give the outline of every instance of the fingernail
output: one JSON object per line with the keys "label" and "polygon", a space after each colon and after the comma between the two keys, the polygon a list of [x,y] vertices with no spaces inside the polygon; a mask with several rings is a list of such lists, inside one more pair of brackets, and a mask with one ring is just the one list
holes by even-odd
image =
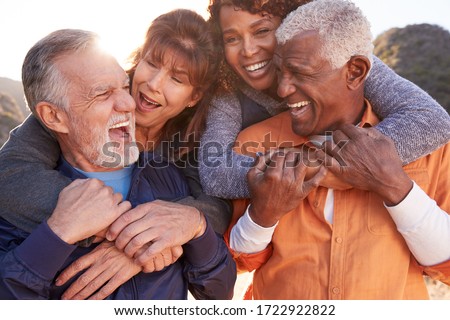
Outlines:
{"label": "fingernail", "polygon": [[112,234],[111,236],[110,232],[107,232],[105,236],[108,241],[112,241],[113,239]]}
{"label": "fingernail", "polygon": [[56,286],[60,286],[62,283],[62,281],[58,278],[57,280],[56,278],[55,284]]}

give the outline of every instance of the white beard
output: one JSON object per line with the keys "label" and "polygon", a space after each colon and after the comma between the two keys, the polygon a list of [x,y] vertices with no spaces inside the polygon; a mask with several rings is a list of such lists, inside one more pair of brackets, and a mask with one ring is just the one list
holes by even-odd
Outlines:
{"label": "white beard", "polygon": [[[136,162],[139,156],[139,151],[135,139],[135,121],[134,116],[130,113],[122,114],[113,115],[106,127],[89,127],[87,124],[76,117],[70,117],[72,129],[72,131],[82,133],[77,136],[75,143],[79,152],[93,165],[108,168],[122,168]],[[114,123],[129,120],[128,134],[131,136],[131,142],[117,141],[110,140],[109,129]]]}

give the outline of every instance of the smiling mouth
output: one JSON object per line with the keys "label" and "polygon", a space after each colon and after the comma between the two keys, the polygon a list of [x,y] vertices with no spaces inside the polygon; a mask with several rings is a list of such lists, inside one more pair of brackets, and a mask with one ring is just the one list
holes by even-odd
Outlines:
{"label": "smiling mouth", "polygon": [[308,110],[311,105],[312,107],[312,102],[310,101],[301,101],[291,104],[288,103],[287,106],[290,108],[291,112],[292,115],[296,116],[300,115]]}
{"label": "smiling mouth", "polygon": [[163,106],[156,101],[148,97],[141,93],[140,95],[141,99],[140,98],[142,106],[145,108],[153,109],[154,108],[160,107]]}
{"label": "smiling mouth", "polygon": [[265,67],[269,62],[269,60],[268,60],[258,63],[247,66],[244,66],[244,69],[249,72],[254,72],[259,70]]}
{"label": "smiling mouth", "polygon": [[297,102],[293,104],[289,104],[288,102],[287,106],[290,108],[301,108],[306,106],[310,104],[312,102],[310,101],[299,101],[301,102]]}
{"label": "smiling mouth", "polygon": [[109,127],[109,133],[112,138],[114,138],[129,139],[130,135],[130,123],[129,119],[124,121],[118,122],[114,124]]}

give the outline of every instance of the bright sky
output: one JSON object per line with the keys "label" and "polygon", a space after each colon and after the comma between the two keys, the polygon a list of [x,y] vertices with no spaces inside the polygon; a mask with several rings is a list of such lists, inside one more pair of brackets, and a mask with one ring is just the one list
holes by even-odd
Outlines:
{"label": "bright sky", "polygon": [[[0,42],[2,48],[0,52],[0,76],[20,80],[22,62],[29,48],[38,40],[54,30],[64,28],[80,28],[94,31],[100,34],[113,54],[122,62],[133,49],[141,43],[147,28],[153,18],[174,8],[186,8],[195,10],[207,18],[207,6],[210,0],[86,0],[0,0]],[[430,23],[440,25],[450,31],[450,0],[353,0],[361,8],[371,22],[374,36],[392,27],[403,27],[409,24],[422,23]]]}

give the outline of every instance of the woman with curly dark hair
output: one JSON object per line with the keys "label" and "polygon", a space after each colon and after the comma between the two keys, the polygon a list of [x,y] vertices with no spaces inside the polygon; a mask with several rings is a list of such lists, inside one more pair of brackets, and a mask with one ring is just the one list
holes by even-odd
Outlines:
{"label": "woman with curly dark hair", "polygon": [[[247,198],[249,194],[246,182],[246,175],[253,158],[239,155],[232,151],[233,144],[239,132],[248,126],[285,110],[285,104],[277,95],[277,83],[276,70],[272,58],[276,47],[275,30],[290,11],[310,1],[300,0],[211,0],[209,8],[211,25],[222,46],[225,61],[221,68],[221,89],[213,100],[207,122],[207,126],[200,143],[200,178],[204,191],[208,194],[228,198]],[[374,63],[367,81],[365,94],[379,116],[384,119],[376,128],[384,134],[393,139],[402,160],[405,164],[427,154],[447,142],[450,137],[448,116],[445,110],[425,92],[410,82],[400,77],[375,56]],[[422,143],[425,138],[429,143]],[[215,153],[209,153],[213,148]]]}

